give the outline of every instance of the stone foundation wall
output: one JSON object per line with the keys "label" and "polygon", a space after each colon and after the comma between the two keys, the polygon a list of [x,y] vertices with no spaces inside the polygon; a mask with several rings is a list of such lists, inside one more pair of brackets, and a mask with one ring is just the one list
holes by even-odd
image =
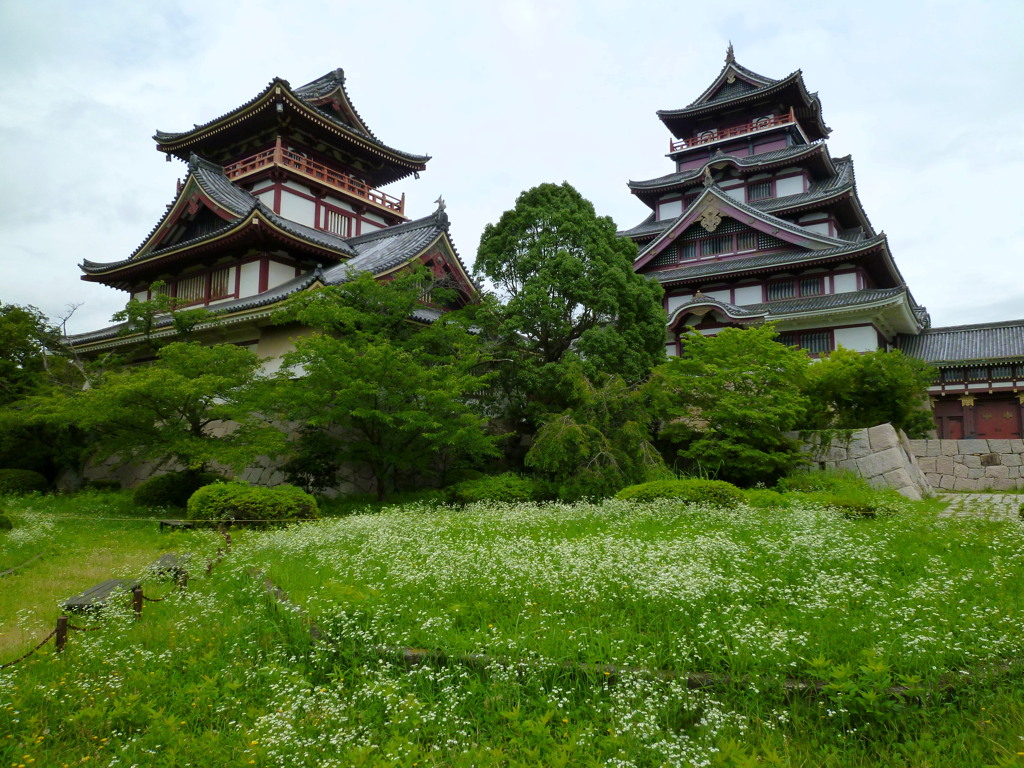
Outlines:
{"label": "stone foundation wall", "polygon": [[919,465],[934,488],[941,490],[964,491],[995,490],[1001,491],[1024,490],[1024,439],[973,439],[951,440],[928,439],[908,441]]}
{"label": "stone foundation wall", "polygon": [[813,461],[820,469],[834,469],[851,471],[865,478],[873,487],[890,488],[915,501],[932,493],[933,489],[926,474],[919,465],[912,450],[912,442],[890,424],[884,424],[872,428],[853,431],[848,437],[838,437],[822,448],[813,441],[805,446]]}

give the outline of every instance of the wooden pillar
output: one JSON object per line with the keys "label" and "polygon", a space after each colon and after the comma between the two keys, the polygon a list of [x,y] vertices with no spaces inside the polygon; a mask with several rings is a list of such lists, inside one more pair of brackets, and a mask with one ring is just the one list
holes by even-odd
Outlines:
{"label": "wooden pillar", "polygon": [[965,438],[974,438],[977,437],[974,408],[976,397],[971,395],[965,395],[960,397],[960,401],[963,407],[963,426]]}

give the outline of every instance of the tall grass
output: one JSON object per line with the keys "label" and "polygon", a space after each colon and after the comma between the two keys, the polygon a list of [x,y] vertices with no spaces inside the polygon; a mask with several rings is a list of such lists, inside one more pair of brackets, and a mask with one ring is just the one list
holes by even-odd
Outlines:
{"label": "tall grass", "polygon": [[[1024,532],[1019,524],[937,518],[933,511],[906,503],[886,516],[859,520],[805,500],[791,508],[719,510],[674,504],[481,505],[458,512],[424,505],[239,535],[232,553],[209,577],[196,573],[187,591],[147,607],[139,623],[115,609],[102,632],[73,635],[62,657],[49,649],[0,675],[0,765],[240,766],[516,766],[1021,765],[1024,683],[997,664],[1019,657],[1024,641],[1015,626],[1024,588]],[[455,663],[407,667],[385,651],[396,645],[488,654],[483,668]],[[252,569],[265,570],[321,626],[326,641],[314,646],[299,615],[269,605]],[[691,691],[682,672],[730,674],[732,683]],[[820,692],[786,693],[785,679],[813,678],[825,686]],[[567,661],[620,665],[617,670]]]}

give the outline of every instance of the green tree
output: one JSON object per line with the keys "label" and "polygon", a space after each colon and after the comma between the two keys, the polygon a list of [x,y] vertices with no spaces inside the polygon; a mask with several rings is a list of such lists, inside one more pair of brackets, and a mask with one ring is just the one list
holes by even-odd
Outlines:
{"label": "green tree", "polygon": [[[496,329],[509,345],[521,351],[520,365],[526,373],[579,356],[588,374],[617,374],[631,384],[642,380],[664,357],[665,314],[661,305],[662,290],[659,284],[635,273],[632,268],[637,252],[634,242],[617,236],[614,222],[608,217],[598,217],[592,205],[567,183],[540,185],[521,194],[512,209],[484,229],[475,264],[477,274],[492,281],[505,305],[496,306]],[[550,387],[533,380],[534,391]]]}
{"label": "green tree", "polygon": [[662,420],[661,434],[683,462],[684,468],[743,485],[772,481],[795,467],[802,458],[797,441],[786,434],[802,426],[808,403],[801,389],[810,360],[804,351],[777,343],[775,329],[771,325],[749,329],[726,329],[711,338],[692,331],[684,339],[684,356],[671,359],[654,371],[649,387],[657,413]]}
{"label": "green tree", "polygon": [[581,366],[577,364],[564,367],[561,386],[569,405],[564,411],[545,415],[524,463],[558,485],[560,497],[569,499],[587,496],[609,496],[625,486],[668,477],[669,472],[651,439],[652,416],[643,390],[637,386],[629,386],[619,376],[608,376],[601,386],[595,386],[586,376]]}
{"label": "green tree", "polygon": [[116,455],[127,461],[173,462],[186,470],[200,472],[215,463],[241,469],[263,455],[276,455],[284,445],[284,435],[259,412],[256,399],[261,385],[261,359],[245,348],[227,344],[204,346],[198,343],[176,342],[158,350],[156,361],[104,372],[89,388],[70,393],[62,392],[30,401],[33,419],[58,426],[71,425],[88,432],[96,460]]}
{"label": "green tree", "polygon": [[121,336],[140,335],[143,346],[148,350],[156,349],[159,345],[153,335],[157,329],[160,318],[167,316],[170,320],[170,326],[179,340],[188,341],[198,326],[211,320],[212,313],[204,307],[191,307],[166,293],[164,281],[155,281],[150,287],[153,298],[147,300],[129,299],[124,309],[117,312],[112,316],[112,321],[124,323],[118,332]]}
{"label": "green tree", "polygon": [[[496,436],[488,432],[486,419],[474,409],[475,394],[487,387],[487,350],[459,313],[447,313],[428,325],[414,319],[427,278],[423,271],[412,271],[384,283],[365,273],[342,285],[324,288],[297,297],[277,319],[313,327],[316,333],[297,339],[294,351],[286,355],[278,391],[286,417],[323,432],[317,440],[317,467],[304,474],[322,476],[325,450],[332,454],[336,468],[366,466],[375,480],[378,497],[383,498],[407,478],[444,477],[449,470],[499,455]],[[292,464],[292,471],[302,475],[302,468]]]}
{"label": "green tree", "polygon": [[62,354],[61,333],[36,307],[0,303],[0,406],[8,404],[37,391],[46,384],[47,370],[51,367],[51,359]]}
{"label": "green tree", "polygon": [[936,369],[919,359],[903,355],[900,350],[888,351],[881,350],[860,353],[840,347],[809,369],[806,389],[811,405],[811,427],[848,429],[865,428],[889,422],[914,438],[926,436],[935,426],[927,406],[927,389],[936,376]]}

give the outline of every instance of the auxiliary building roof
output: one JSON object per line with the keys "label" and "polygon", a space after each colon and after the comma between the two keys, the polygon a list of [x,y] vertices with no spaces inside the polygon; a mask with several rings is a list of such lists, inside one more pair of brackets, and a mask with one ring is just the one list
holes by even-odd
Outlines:
{"label": "auxiliary building roof", "polygon": [[934,364],[967,363],[975,361],[1024,361],[1024,319],[1007,321],[944,327],[927,329],[918,335],[900,335],[899,346],[904,353]]}

